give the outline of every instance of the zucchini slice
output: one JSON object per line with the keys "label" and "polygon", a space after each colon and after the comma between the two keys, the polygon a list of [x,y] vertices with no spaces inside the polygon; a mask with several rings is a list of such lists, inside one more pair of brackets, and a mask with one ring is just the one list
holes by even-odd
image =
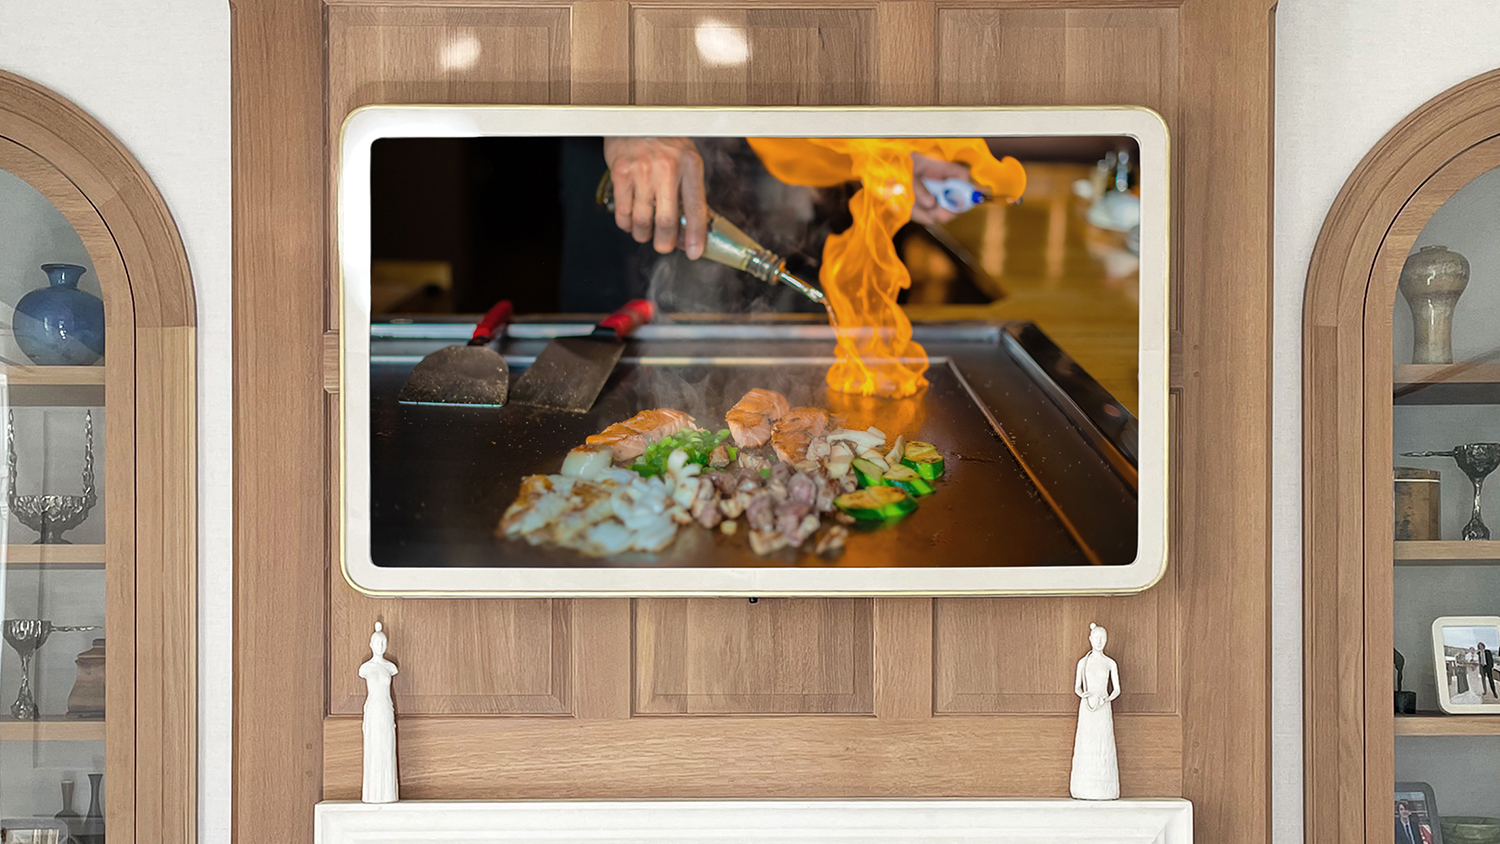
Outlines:
{"label": "zucchini slice", "polygon": [[935,490],[931,484],[910,467],[903,465],[899,465],[884,473],[883,480],[890,485],[904,490],[914,496],[923,496],[931,493]]}
{"label": "zucchini slice", "polygon": [[929,443],[913,441],[907,444],[902,460],[903,465],[912,469],[922,478],[930,481],[935,480],[944,474],[944,461],[936,447]]}
{"label": "zucchini slice", "polygon": [[881,521],[904,516],[917,509],[917,504],[904,490],[891,486],[875,486],[840,495],[834,502],[844,512],[858,520],[871,521]]}
{"label": "zucchini slice", "polygon": [[861,458],[857,458],[852,461],[852,466],[855,472],[859,487],[875,487],[887,485],[883,477],[884,471],[877,463]]}

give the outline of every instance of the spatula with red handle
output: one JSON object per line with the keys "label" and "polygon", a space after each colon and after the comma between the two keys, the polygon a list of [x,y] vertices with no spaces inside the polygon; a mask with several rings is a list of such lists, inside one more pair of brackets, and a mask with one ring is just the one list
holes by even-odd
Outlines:
{"label": "spatula with red handle", "polygon": [[501,406],[506,403],[509,386],[509,371],[504,357],[488,345],[501,334],[513,317],[513,307],[507,299],[496,303],[478,323],[467,345],[444,347],[424,357],[413,369],[398,395],[398,401],[407,404],[454,404],[484,406]]}
{"label": "spatula with red handle", "polygon": [[632,300],[596,326],[590,335],[554,338],[516,382],[512,398],[517,404],[581,413],[589,410],[599,396],[623,353],[625,339],[637,328],[651,320],[656,312],[654,306],[647,300]]}

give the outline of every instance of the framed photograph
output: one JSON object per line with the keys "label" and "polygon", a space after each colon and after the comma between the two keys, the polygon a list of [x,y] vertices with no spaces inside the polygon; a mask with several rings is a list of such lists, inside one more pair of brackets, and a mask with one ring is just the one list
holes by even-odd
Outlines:
{"label": "framed photograph", "polygon": [[1395,787],[1394,804],[1394,844],[1442,844],[1441,824],[1437,812],[1431,787],[1426,782],[1398,782]]}
{"label": "framed photograph", "polygon": [[1449,714],[1500,714],[1500,661],[1496,655],[1500,642],[1500,617],[1440,617],[1433,622],[1432,631],[1438,697],[1441,709]]}
{"label": "framed photograph", "polygon": [[[340,294],[339,373],[342,572],[356,589],[374,596],[682,596],[1123,594],[1154,586],[1167,567],[1167,430],[1169,158],[1167,126],[1145,107],[987,108],[657,108],[374,105],[352,112],[342,128],[336,198]],[[1112,348],[1123,353],[1112,382],[1024,316],[951,322],[911,306],[1000,302],[1007,284],[1081,271],[1098,296],[1121,296]],[[683,172],[702,173],[703,197],[690,201],[686,182],[614,185],[622,144],[697,149]],[[654,238],[644,236],[619,207],[649,187],[668,205]],[[707,238],[692,258],[662,237]],[[707,213],[706,231],[688,222],[689,206]],[[447,359],[479,363],[463,375]]]}
{"label": "framed photograph", "polygon": [[6,819],[0,822],[0,844],[68,844],[69,831],[65,822],[51,818],[30,818],[26,819]]}

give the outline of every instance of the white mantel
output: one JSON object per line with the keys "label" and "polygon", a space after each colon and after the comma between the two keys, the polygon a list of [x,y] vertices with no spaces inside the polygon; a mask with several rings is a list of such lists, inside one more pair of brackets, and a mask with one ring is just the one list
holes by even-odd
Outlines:
{"label": "white mantel", "polygon": [[1192,844],[1192,807],[1182,799],[1123,800],[1104,802],[1061,800],[899,800],[869,799],[865,800],[673,800],[468,802],[464,801],[404,801],[395,803],[323,802],[316,807],[315,844],[623,844],[897,844]]}

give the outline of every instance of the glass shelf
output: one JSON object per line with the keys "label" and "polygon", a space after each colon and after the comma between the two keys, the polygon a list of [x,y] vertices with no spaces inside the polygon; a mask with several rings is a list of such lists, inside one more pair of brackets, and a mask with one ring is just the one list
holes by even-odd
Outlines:
{"label": "glass shelf", "polygon": [[[0,229],[17,235],[0,254],[0,357],[5,381],[4,396],[15,431],[6,448],[14,460],[3,585],[5,637],[0,665],[0,818],[53,817],[62,807],[62,783],[76,783],[71,809],[81,814],[88,808],[90,775],[102,773],[110,781],[108,723],[103,715],[106,642],[124,631],[121,618],[106,609],[107,550],[106,509],[106,369],[101,358],[96,365],[22,365],[28,348],[43,361],[48,353],[81,361],[75,323],[71,348],[48,347],[37,325],[48,325],[60,314],[76,316],[78,302],[102,296],[88,249],[63,214],[44,197],[8,171],[0,169]],[[42,524],[23,521],[28,496],[55,495],[83,499],[91,485],[95,499],[80,523],[60,533],[65,542],[32,545]],[[72,264],[84,270],[75,290],[61,292],[42,264]],[[17,719],[17,706],[28,702],[22,691],[22,654],[30,652],[24,677],[35,716]],[[23,296],[38,304],[20,306]],[[58,519],[45,524],[55,530]]]}
{"label": "glass shelf", "polygon": [[1500,565],[1500,541],[1490,540],[1479,540],[1467,541],[1458,540],[1454,541],[1396,541],[1395,546],[1395,565]]}
{"label": "glass shelf", "polygon": [[[1400,535],[1432,537],[1422,541],[1395,541],[1392,564],[1393,647],[1404,660],[1403,691],[1415,693],[1416,714],[1393,717],[1395,781],[1427,783],[1433,793],[1438,816],[1500,816],[1500,781],[1487,773],[1500,746],[1500,673],[1485,681],[1486,664],[1500,664],[1500,632],[1493,623],[1449,622],[1434,643],[1433,622],[1446,616],[1473,619],[1500,617],[1500,540],[1460,540],[1473,508],[1473,485],[1454,457],[1408,457],[1407,452],[1445,452],[1466,444],[1500,442],[1500,366],[1493,349],[1500,334],[1500,282],[1491,269],[1500,258],[1493,220],[1500,215],[1500,170],[1492,170],[1462,188],[1430,217],[1406,259],[1392,320],[1393,366],[1391,450],[1394,468],[1425,470],[1396,484]],[[1500,538],[1500,474],[1494,474],[1483,487],[1480,512],[1493,534]],[[1447,714],[1442,699],[1450,706],[1478,705],[1494,711],[1481,714]],[[1456,360],[1456,364],[1411,363],[1418,359]],[[1422,335],[1421,326],[1431,326],[1431,344]]]}

